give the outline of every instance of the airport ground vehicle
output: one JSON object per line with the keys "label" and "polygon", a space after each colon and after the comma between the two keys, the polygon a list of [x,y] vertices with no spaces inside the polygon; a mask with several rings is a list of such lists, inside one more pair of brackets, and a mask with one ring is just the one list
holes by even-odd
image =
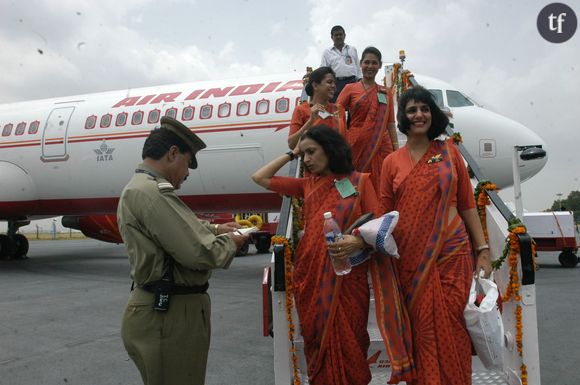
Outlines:
{"label": "airport ground vehicle", "polygon": [[574,218],[572,211],[560,211],[558,212],[538,212],[524,213],[524,221],[529,233],[533,238],[536,243],[536,247],[537,251],[543,251],[552,252],[561,251],[558,258],[560,263],[564,267],[575,267],[578,263],[578,247],[576,239]]}

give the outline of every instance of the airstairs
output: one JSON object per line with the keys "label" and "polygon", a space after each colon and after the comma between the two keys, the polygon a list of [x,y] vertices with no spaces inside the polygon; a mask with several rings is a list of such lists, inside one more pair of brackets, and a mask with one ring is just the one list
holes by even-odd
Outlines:
{"label": "airstairs", "polygon": [[[535,285],[535,271],[532,253],[531,238],[526,234],[519,234],[520,253],[517,266],[519,279],[521,300],[517,302],[513,300],[503,303],[504,343],[504,370],[494,371],[486,370],[476,355],[472,359],[472,380],[474,385],[484,384],[503,385],[540,385],[540,375]],[[299,323],[295,309],[292,309],[292,320],[296,328],[293,339],[289,340],[288,321],[286,305],[284,250],[284,245],[274,245],[271,264],[264,276],[264,287],[270,288],[271,292],[266,294],[264,304],[270,306],[264,317],[270,316],[270,321],[265,320],[265,335],[273,333],[275,385],[307,384],[308,380]],[[486,207],[486,221],[492,255],[496,258],[502,255],[508,233],[508,221],[513,219],[513,215],[494,191],[488,191],[492,204]],[[372,376],[372,384],[386,384],[390,376],[390,365],[375,319],[374,301],[371,299],[368,330],[371,340],[371,344],[368,354]],[[290,198],[284,197],[277,234],[291,240],[292,237],[292,211]],[[501,293],[504,293],[509,282],[510,272],[509,264],[506,260],[494,275]],[[475,187],[482,176],[474,160],[461,144],[458,145],[463,156],[476,177],[471,182]],[[522,334],[522,353],[518,351],[517,343],[516,306],[521,305]],[[290,175],[298,175],[298,161],[294,160],[290,167]],[[450,137],[453,133],[452,128],[448,126],[447,133]],[[291,358],[294,350],[297,359]]]}

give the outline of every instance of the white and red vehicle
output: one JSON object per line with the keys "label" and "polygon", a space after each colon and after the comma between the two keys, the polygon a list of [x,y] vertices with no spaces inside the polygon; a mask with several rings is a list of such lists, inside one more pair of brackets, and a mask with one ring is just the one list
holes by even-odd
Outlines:
{"label": "white and red vehicle", "polygon": [[578,247],[576,239],[575,223],[572,211],[558,211],[556,212],[528,212],[523,214],[523,219],[529,233],[533,238],[536,244],[536,250],[543,252],[560,252],[558,259],[560,263],[563,267],[575,267],[578,263]]}
{"label": "white and red vehicle", "polygon": [[[168,115],[177,118],[198,134],[208,146],[198,154],[199,168],[191,172],[189,179],[178,193],[195,212],[279,212],[281,197],[258,186],[251,181],[250,175],[268,161],[288,150],[286,138],[292,113],[300,98],[302,87],[301,75],[293,73],[265,77],[177,84],[14,103],[0,106],[0,221],[8,221],[8,232],[0,235],[0,255],[16,258],[26,255],[29,242],[16,231],[31,219],[64,215],[63,224],[82,230],[87,236],[109,242],[121,242],[116,226],[116,207],[121,190],[130,178],[139,160],[143,143],[150,130],[157,125],[161,116]],[[544,145],[543,141],[530,129],[505,117],[480,107],[451,85],[429,77],[416,76],[417,80],[432,91],[441,105],[452,110],[455,129],[461,132],[466,147],[476,158],[483,172],[499,186],[510,185],[512,180],[510,163],[513,145]],[[527,179],[539,172],[546,163],[546,158],[527,162],[521,169],[522,178]]]}

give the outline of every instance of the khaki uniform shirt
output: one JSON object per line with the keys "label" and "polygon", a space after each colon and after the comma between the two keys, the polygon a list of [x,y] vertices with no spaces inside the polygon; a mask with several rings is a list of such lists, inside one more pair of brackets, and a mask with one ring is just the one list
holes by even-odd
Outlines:
{"label": "khaki uniform shirt", "polygon": [[131,267],[131,277],[138,286],[162,279],[169,256],[175,260],[173,273],[175,284],[184,286],[203,285],[209,280],[211,269],[228,267],[236,253],[236,246],[229,236],[215,236],[209,223],[198,219],[176,194],[171,184],[157,173],[143,164],[139,164],[136,172],[123,191],[119,202],[117,214],[120,233],[126,246]]}

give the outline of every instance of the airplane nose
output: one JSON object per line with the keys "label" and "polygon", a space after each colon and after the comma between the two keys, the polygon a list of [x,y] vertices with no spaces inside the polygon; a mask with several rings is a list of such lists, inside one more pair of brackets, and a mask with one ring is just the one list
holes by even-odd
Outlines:
{"label": "airplane nose", "polygon": [[541,153],[542,151],[527,150],[527,151],[520,153],[520,158],[519,162],[520,166],[520,174],[522,182],[529,179],[541,171],[548,161],[548,151],[545,142],[536,134],[533,131],[526,127],[527,131],[525,135],[526,136],[525,140],[531,145],[535,145],[545,152],[545,156],[538,156],[534,157],[534,154],[528,155],[531,152]]}

